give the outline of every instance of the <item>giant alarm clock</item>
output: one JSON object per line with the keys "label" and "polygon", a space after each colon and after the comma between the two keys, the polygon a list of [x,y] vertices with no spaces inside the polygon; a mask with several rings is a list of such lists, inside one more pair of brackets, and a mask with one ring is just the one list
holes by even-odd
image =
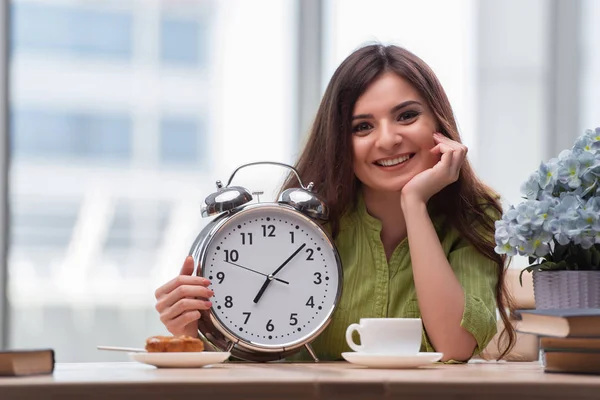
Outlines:
{"label": "giant alarm clock", "polygon": [[[208,278],[211,282],[210,287],[214,292],[211,309],[203,313],[198,322],[199,334],[219,351],[230,351],[233,357],[250,361],[270,361],[279,360],[306,348],[315,361],[319,361],[310,344],[328,325],[340,298],[342,287],[342,265],[333,241],[322,225],[328,219],[328,207],[313,190],[313,183],[304,186],[296,169],[288,165],[275,162],[257,162],[240,166],[232,174],[226,186],[217,180],[217,191],[207,197],[201,211],[203,217],[214,217],[199,234],[189,251],[196,264],[196,275]],[[288,167],[297,177],[300,187],[284,190],[276,202],[252,202],[254,196],[242,186],[229,186],[239,169],[260,164]]]}

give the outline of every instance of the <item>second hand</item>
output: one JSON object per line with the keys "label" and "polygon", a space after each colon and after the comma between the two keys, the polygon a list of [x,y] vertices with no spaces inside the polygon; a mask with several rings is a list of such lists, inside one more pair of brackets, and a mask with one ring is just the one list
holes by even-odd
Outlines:
{"label": "second hand", "polygon": [[[260,272],[243,266],[229,261],[223,261],[225,262],[233,265],[246,270],[253,272],[266,277],[269,277],[269,275],[265,274]],[[289,284],[289,282],[278,278],[273,278],[273,279],[285,284]]]}

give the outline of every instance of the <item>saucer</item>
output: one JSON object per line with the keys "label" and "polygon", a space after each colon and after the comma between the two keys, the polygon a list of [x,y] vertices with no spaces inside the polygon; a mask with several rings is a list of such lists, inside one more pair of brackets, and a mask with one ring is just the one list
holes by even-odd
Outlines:
{"label": "saucer", "polygon": [[354,352],[342,352],[342,357],[351,363],[374,368],[415,368],[429,364],[438,361],[442,358],[443,353],[426,352],[422,352],[412,355],[377,354]]}
{"label": "saucer", "polygon": [[221,363],[226,360],[230,356],[230,352],[214,352],[205,351],[201,352],[137,352],[128,354],[131,359],[146,364],[161,368],[195,368],[202,367],[207,365]]}

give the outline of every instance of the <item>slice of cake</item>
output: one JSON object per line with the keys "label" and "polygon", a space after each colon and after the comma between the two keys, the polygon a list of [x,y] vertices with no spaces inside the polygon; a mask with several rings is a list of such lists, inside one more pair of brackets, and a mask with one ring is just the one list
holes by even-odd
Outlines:
{"label": "slice of cake", "polygon": [[204,344],[200,339],[187,336],[152,336],[147,339],[145,349],[149,352],[200,352],[204,350]]}

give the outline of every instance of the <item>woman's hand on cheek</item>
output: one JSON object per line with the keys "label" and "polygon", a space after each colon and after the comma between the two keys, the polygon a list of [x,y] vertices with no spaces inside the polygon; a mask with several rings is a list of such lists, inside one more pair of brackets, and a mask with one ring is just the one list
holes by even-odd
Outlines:
{"label": "woman's hand on cheek", "polygon": [[402,189],[402,197],[403,201],[427,203],[430,198],[444,188],[458,179],[461,167],[464,162],[468,150],[466,146],[450,139],[439,133],[434,133],[433,138],[436,145],[429,151],[440,160],[433,167],[422,172],[413,177]]}

